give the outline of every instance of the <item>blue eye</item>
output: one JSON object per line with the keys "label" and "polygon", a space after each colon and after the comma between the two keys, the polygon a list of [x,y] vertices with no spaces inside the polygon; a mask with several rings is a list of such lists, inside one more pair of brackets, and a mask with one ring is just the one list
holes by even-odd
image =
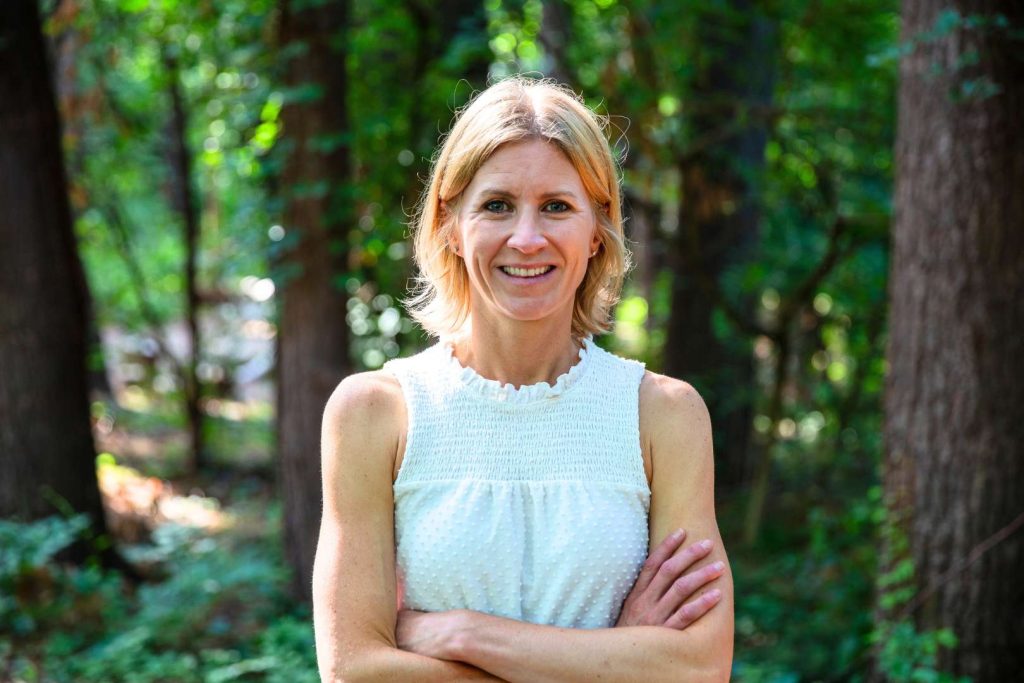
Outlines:
{"label": "blue eye", "polygon": [[508,204],[503,200],[498,200],[490,200],[485,203],[483,207],[486,211],[497,213],[500,213],[508,208]]}
{"label": "blue eye", "polygon": [[570,208],[568,204],[562,201],[554,201],[549,203],[546,208],[554,212],[564,212],[570,210]]}

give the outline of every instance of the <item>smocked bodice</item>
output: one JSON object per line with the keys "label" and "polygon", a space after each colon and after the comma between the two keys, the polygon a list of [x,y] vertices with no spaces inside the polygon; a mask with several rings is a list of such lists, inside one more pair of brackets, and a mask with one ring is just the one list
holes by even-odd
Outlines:
{"label": "smocked bodice", "polygon": [[389,361],[385,366],[401,383],[408,416],[406,450],[394,484],[396,564],[403,607],[428,611],[470,609],[526,621],[570,627],[593,628],[612,626],[647,554],[650,493],[644,472],[639,437],[638,393],[644,365],[612,355],[587,338],[575,364],[552,385],[545,382],[515,388],[484,377],[455,359],[450,344],[439,343],[410,358]]}

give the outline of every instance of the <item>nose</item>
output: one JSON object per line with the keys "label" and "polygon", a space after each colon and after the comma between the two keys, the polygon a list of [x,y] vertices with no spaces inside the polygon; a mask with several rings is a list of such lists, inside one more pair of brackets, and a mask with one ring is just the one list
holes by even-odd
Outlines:
{"label": "nose", "polygon": [[516,220],[512,233],[507,242],[508,246],[526,254],[536,253],[546,247],[547,241],[540,226],[539,217],[533,215],[529,212],[523,212]]}

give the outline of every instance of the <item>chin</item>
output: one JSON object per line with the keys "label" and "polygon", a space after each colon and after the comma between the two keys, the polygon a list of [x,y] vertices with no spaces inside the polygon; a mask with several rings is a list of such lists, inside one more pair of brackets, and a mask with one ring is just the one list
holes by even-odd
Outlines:
{"label": "chin", "polygon": [[549,306],[525,305],[523,306],[503,306],[499,309],[502,315],[508,318],[524,322],[533,322],[558,317],[562,315],[571,316],[571,308],[563,314],[564,308],[560,306]]}

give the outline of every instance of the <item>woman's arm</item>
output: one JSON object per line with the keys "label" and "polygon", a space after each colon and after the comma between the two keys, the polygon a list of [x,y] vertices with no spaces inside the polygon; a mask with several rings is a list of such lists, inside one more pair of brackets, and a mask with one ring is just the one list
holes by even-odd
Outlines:
{"label": "woman's arm", "polygon": [[397,649],[395,633],[397,610],[392,478],[395,455],[404,429],[405,409],[399,384],[385,372],[351,375],[339,385],[325,407],[322,436],[322,467],[324,508],[313,573],[313,611],[318,665],[322,681],[375,681],[432,682],[502,680],[469,664],[442,660]]}
{"label": "woman's arm", "polygon": [[648,373],[641,387],[641,419],[654,462],[650,524],[651,547],[681,525],[693,539],[712,539],[712,550],[700,561],[706,566],[717,561],[724,562],[724,572],[713,587],[721,592],[717,604],[696,622],[681,630],[660,626],[634,626],[606,629],[580,630],[538,625],[467,611],[425,614],[420,618],[433,620],[433,629],[412,628],[418,635],[434,631],[434,638],[425,637],[411,649],[469,663],[512,682],[637,681],[652,683],[659,681],[729,681],[733,649],[733,584],[714,514],[714,477],[710,419],[705,404],[690,384]]}
{"label": "woman's arm", "polygon": [[513,683],[616,681],[640,683],[706,681],[729,681],[729,670],[720,668],[706,653],[715,646],[713,640],[699,622],[682,631],[659,626],[636,626],[587,630],[538,625],[475,612],[451,613],[463,621],[451,643],[451,659],[472,663]]}

